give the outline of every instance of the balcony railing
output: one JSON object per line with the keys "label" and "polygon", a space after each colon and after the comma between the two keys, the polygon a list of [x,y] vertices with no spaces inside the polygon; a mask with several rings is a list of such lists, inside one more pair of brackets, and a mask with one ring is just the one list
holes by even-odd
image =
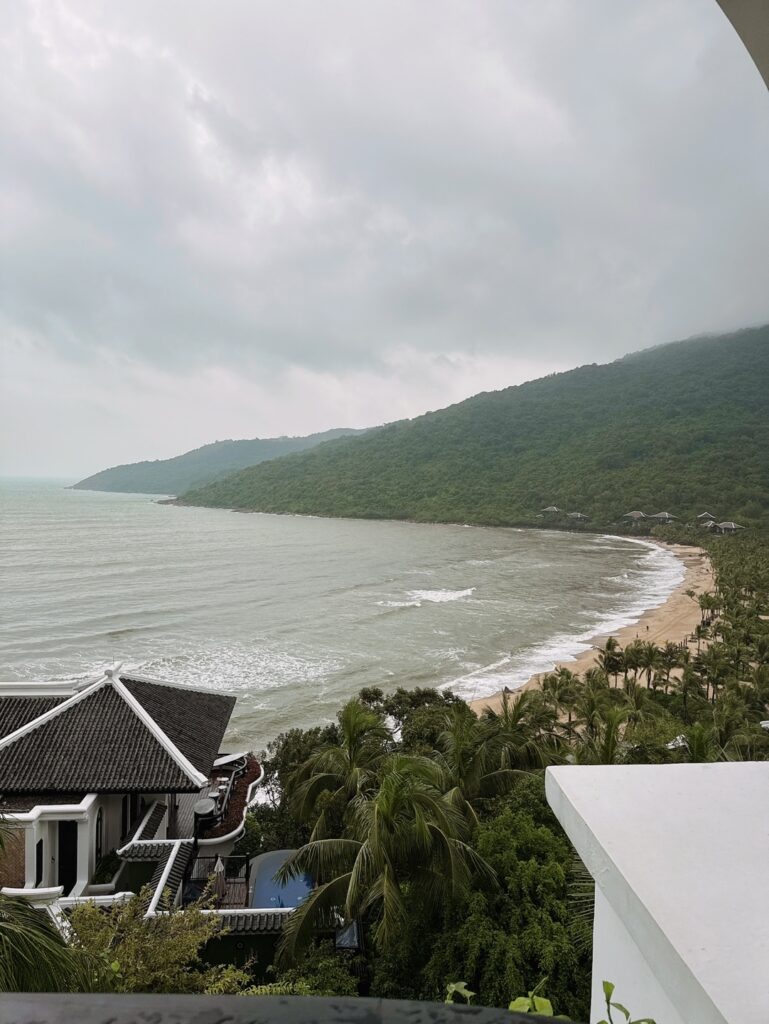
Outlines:
{"label": "balcony railing", "polygon": [[197,856],[192,860],[188,876],[185,880],[183,902],[188,903],[198,898],[208,886],[215,898],[217,909],[230,909],[247,907],[250,888],[250,859],[242,856]]}

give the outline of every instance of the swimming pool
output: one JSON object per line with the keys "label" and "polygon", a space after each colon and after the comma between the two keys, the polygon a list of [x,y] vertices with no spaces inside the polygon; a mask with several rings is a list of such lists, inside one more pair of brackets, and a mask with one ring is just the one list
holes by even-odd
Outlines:
{"label": "swimming pool", "polygon": [[283,886],[273,879],[275,874],[295,851],[291,850],[277,850],[261,854],[251,860],[250,869],[252,884],[251,907],[262,909],[293,908],[299,906],[312,890],[313,884],[309,876],[304,875],[290,880]]}

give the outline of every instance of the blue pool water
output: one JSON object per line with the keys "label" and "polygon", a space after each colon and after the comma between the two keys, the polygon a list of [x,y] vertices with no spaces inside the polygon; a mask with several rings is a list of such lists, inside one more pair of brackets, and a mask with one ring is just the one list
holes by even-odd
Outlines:
{"label": "blue pool water", "polygon": [[270,909],[296,907],[300,905],[312,889],[312,880],[306,875],[290,880],[283,886],[274,880],[273,876],[295,851],[290,849],[266,852],[251,860],[252,895],[251,908]]}

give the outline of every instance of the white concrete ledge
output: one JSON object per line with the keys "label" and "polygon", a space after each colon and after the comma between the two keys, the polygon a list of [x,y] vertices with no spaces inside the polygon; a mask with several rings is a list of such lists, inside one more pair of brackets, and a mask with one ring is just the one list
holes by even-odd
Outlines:
{"label": "white concrete ledge", "polygon": [[[604,978],[617,984],[617,997],[636,1014],[659,1016],[658,1024],[666,1024],[671,1017],[658,1010],[674,1007],[680,1021],[693,1024],[766,1024],[769,1014],[769,765],[757,762],[636,766],[562,766],[546,770],[546,798],[596,883],[598,889],[594,962],[594,994]],[[653,994],[628,994],[647,968],[661,991],[656,1005]],[[645,963],[634,963],[621,952],[620,927]],[[601,924],[616,931],[617,942],[606,945],[600,932]]]}

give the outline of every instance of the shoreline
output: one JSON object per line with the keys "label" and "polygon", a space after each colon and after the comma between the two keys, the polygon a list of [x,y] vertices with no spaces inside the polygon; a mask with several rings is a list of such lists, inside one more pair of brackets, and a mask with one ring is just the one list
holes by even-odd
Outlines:
{"label": "shoreline", "polygon": [[[544,676],[560,667],[566,668],[579,675],[597,664],[597,648],[603,644],[609,636],[615,637],[623,648],[636,639],[663,645],[667,640],[679,644],[700,622],[701,615],[698,603],[685,593],[690,589],[697,595],[714,588],[714,577],[708,554],[701,548],[655,540],[650,542],[671,551],[684,565],[684,578],[673,590],[663,604],[648,609],[633,623],[608,633],[597,633],[589,639],[590,648],[571,658],[560,659],[547,671],[534,674],[520,686],[508,691],[516,695],[530,689],[538,689]],[[498,692],[468,701],[469,706],[479,715],[486,707],[499,712],[505,691]]]}

